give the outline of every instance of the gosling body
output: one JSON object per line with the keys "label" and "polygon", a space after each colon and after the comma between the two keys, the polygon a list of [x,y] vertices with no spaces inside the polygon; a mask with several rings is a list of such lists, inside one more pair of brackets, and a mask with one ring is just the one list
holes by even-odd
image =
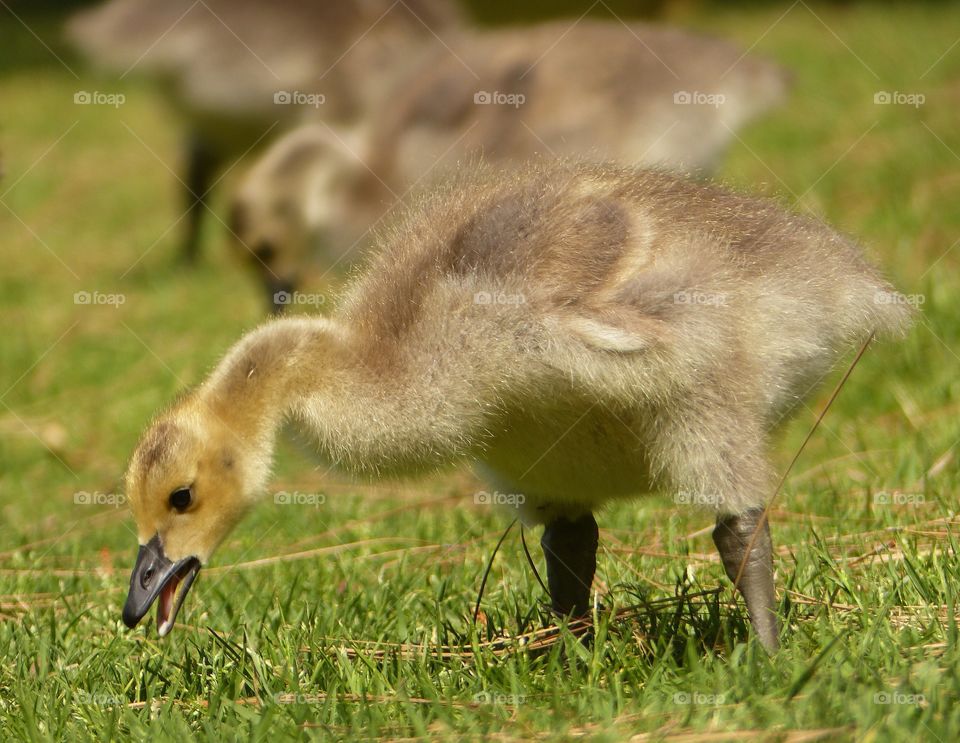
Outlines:
{"label": "gosling body", "polygon": [[328,121],[345,123],[361,117],[391,76],[397,63],[461,20],[457,4],[443,0],[340,0],[331,3],[308,0],[207,0],[199,3],[191,0],[111,0],[75,13],[68,21],[65,34],[92,64],[125,78],[130,74],[148,76],[159,82],[166,97],[187,123],[185,187],[186,229],[182,255],[190,261],[198,256],[201,222],[208,193],[216,184],[218,173],[251,150],[303,119],[308,110]]}
{"label": "gosling body", "polygon": [[744,125],[783,100],[789,86],[787,73],[777,64],[744,51],[731,42],[670,27],[584,19],[575,24],[561,20],[527,27],[479,31],[458,29],[444,35],[445,45],[403,65],[357,127],[333,129],[328,122],[306,124],[278,140],[252,167],[234,195],[232,210],[239,254],[264,250],[263,259],[249,262],[275,291],[274,275],[293,287],[318,255],[324,263],[345,266],[361,254],[368,232],[419,179],[479,153],[489,162],[521,161],[535,155],[583,158],[706,174],[716,167],[729,144]]}
{"label": "gosling body", "polygon": [[[656,491],[682,491],[718,515],[716,541],[728,573],[742,591],[759,638],[771,650],[777,646],[771,546],[762,508],[773,487],[767,452],[770,431],[816,384],[842,354],[875,333],[899,334],[910,321],[906,307],[853,242],[814,219],[793,214],[772,203],[662,173],[572,162],[547,162],[504,171],[474,165],[422,199],[385,234],[331,316],[277,319],[250,333],[231,350],[204,384],[158,418],[145,435],[131,462],[126,485],[143,546],[157,538],[172,566],[192,558],[202,565],[267,483],[274,433],[288,417],[315,435],[322,454],[342,469],[366,475],[417,474],[459,462],[474,462],[495,484],[526,495],[523,516],[530,523],[542,523],[553,607],[560,614],[582,614],[587,610],[598,537],[593,513],[610,500]],[[171,494],[187,486],[194,501],[182,513],[170,505]],[[130,595],[138,607],[145,600],[134,573]]]}

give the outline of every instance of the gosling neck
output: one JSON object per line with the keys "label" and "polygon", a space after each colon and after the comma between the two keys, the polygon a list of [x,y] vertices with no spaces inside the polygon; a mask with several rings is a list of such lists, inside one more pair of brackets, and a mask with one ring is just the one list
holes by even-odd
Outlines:
{"label": "gosling neck", "polygon": [[200,390],[203,398],[229,428],[238,434],[261,461],[271,458],[276,431],[290,415],[315,436],[322,456],[332,464],[353,472],[381,475],[408,475],[439,467],[474,453],[496,403],[496,387],[487,377],[503,378],[502,369],[484,375],[481,354],[464,353],[456,373],[433,374],[410,359],[410,354],[391,353],[384,345],[368,341],[337,321],[317,317],[280,319],[266,324],[244,337],[227,355]]}
{"label": "gosling neck", "polygon": [[339,355],[334,324],[324,318],[283,318],[265,323],[242,338],[225,356],[197,393],[201,404],[237,437],[243,445],[261,454],[271,453],[276,432],[296,405],[306,368],[311,368],[320,373],[324,369],[335,370]]}

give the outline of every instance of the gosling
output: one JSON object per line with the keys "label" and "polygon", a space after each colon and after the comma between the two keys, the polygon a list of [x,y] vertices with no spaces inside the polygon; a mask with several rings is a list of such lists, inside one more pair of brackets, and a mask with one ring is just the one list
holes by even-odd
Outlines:
{"label": "gosling", "polygon": [[528,525],[542,524],[551,608],[560,616],[587,614],[599,540],[594,511],[613,500],[664,490],[682,491],[717,514],[714,536],[727,575],[737,583],[759,641],[771,652],[779,646],[771,541],[763,506],[773,487],[767,442],[775,425],[831,368],[839,356],[875,332],[896,336],[910,323],[908,309],[853,242],[814,219],[785,211],[781,206],[668,174],[614,166],[550,161],[504,170],[473,164],[416,202],[382,238],[365,271],[350,284],[332,316],[276,318],[246,335],[225,356],[204,383],[154,419],[133,454],[125,482],[140,544],[122,620],[133,628],[158,597],[158,632],[169,634],[189,587],[221,541],[255,503],[267,484],[277,429],[289,418],[316,437],[322,456],[348,471],[375,475],[412,475],[466,460],[500,490],[526,496],[520,515]]}
{"label": "gosling", "polygon": [[206,199],[219,171],[258,145],[277,126],[275,134],[302,118],[305,110],[320,112],[326,121],[347,122],[360,117],[398,63],[418,47],[433,42],[433,34],[462,22],[457,4],[446,0],[339,0],[333,3],[310,0],[205,0],[112,0],[74,14],[68,21],[65,34],[75,47],[94,64],[124,77],[135,71],[160,80],[167,98],[188,123],[187,166],[183,179],[186,218],[182,255],[190,263],[197,258]]}
{"label": "gosling", "polygon": [[274,310],[273,294],[296,287],[318,246],[327,265],[349,265],[350,251],[408,187],[439,164],[457,162],[478,151],[491,161],[523,160],[535,154],[609,160],[703,174],[713,171],[738,129],[783,99],[788,87],[787,74],[778,64],[745,52],[730,42],[668,27],[584,19],[572,27],[568,21],[542,23],[531,27],[449,33],[444,36],[457,58],[446,48],[430,51],[401,70],[371,107],[372,114],[355,127],[331,127],[329,120],[306,125],[277,140],[249,171],[231,201],[233,248],[260,277]]}

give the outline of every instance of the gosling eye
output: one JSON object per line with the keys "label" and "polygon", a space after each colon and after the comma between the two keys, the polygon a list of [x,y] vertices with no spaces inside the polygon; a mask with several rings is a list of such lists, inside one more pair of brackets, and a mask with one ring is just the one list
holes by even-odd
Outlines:
{"label": "gosling eye", "polygon": [[256,245],[252,252],[254,259],[263,264],[270,265],[276,256],[276,251],[272,244],[266,241],[262,241]]}
{"label": "gosling eye", "polygon": [[190,488],[182,488],[173,492],[168,499],[171,507],[181,513],[183,513],[190,505],[192,501],[192,494]]}

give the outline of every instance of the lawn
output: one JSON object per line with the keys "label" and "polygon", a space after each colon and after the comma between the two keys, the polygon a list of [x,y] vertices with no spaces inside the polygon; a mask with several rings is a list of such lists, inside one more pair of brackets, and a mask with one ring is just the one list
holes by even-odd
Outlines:
{"label": "lawn", "polygon": [[[304,496],[265,499],[203,570],[169,638],[157,639],[152,618],[131,632],[119,620],[137,542],[120,486],[127,458],[149,418],[185,386],[195,384],[239,335],[262,320],[262,298],[247,273],[232,261],[216,219],[207,224],[205,260],[193,271],[174,263],[179,228],[177,119],[152,87],[133,77],[116,82],[94,75],[61,47],[54,16],[0,6],[0,145],[6,172],[0,188],[0,649],[0,740],[222,739],[488,737],[505,739],[770,740],[958,740],[960,728],[957,502],[960,395],[960,126],[960,5],[923,3],[797,4],[678,4],[674,21],[729,36],[793,69],[796,83],[789,103],[741,134],[720,171],[723,181],[813,211],[859,239],[923,313],[906,342],[871,345],[791,472],[771,511],[785,646],[771,659],[751,637],[743,606],[735,602],[710,538],[711,516],[655,495],[602,512],[597,587],[603,603],[592,644],[582,644],[566,627],[556,631],[515,527],[493,563],[477,622],[472,619],[485,567],[511,516],[474,498],[485,486],[465,469],[414,482],[358,484],[318,468],[306,445],[289,435],[281,443],[273,491]],[[843,372],[841,367],[782,433],[775,461],[785,470]],[[118,105],[73,103],[79,91],[110,93]],[[525,537],[541,575],[538,533]],[[213,207],[224,219],[223,191]]]}

